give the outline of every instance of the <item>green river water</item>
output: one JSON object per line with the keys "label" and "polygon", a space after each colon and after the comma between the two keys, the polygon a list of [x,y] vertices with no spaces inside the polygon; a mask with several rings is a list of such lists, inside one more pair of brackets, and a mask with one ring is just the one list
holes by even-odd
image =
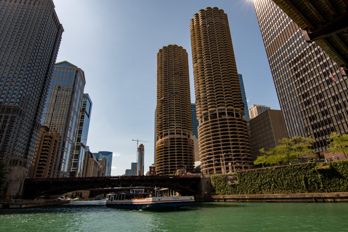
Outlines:
{"label": "green river water", "polygon": [[57,207],[13,210],[0,209],[0,232],[25,231],[35,232],[42,231],[46,232],[55,231],[91,231],[95,232],[114,231],[193,231],[265,231],[270,232],[277,231],[348,231],[348,203],[196,203],[189,207],[185,207],[175,211],[156,212],[144,211],[121,210],[113,208],[108,208],[101,201],[91,203],[97,205],[82,206],[87,202],[74,202],[75,205],[69,205]]}

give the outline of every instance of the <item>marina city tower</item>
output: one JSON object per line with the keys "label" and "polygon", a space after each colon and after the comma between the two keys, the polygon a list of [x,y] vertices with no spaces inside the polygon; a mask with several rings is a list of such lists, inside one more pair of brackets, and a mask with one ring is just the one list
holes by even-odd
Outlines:
{"label": "marina city tower", "polygon": [[157,57],[157,92],[156,129],[156,135],[158,139],[156,143],[156,173],[160,175],[173,174],[178,170],[193,171],[194,156],[193,153],[193,140],[191,139],[192,129],[191,105],[189,79],[188,58],[186,50],[180,46],[174,45],[168,45],[159,50]]}
{"label": "marina city tower", "polygon": [[225,173],[239,169],[249,169],[253,166],[250,151],[250,145],[247,128],[247,123],[243,118],[244,112],[244,108],[236,65],[227,15],[221,9],[209,7],[194,15],[190,25],[195,91],[197,118],[200,124],[198,127],[199,149],[201,164],[201,169],[204,174],[216,174]]}

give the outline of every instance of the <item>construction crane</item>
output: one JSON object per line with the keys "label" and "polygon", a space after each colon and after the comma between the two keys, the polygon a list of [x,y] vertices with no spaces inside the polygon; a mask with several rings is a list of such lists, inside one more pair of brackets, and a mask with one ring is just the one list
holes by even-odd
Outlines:
{"label": "construction crane", "polygon": [[138,149],[139,142],[147,142],[149,141],[145,141],[137,139],[132,139],[132,141],[137,141],[137,147]]}

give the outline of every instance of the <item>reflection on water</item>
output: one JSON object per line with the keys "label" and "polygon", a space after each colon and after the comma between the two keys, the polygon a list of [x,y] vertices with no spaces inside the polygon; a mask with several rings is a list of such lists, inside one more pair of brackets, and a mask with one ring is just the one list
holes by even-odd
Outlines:
{"label": "reflection on water", "polygon": [[173,211],[158,212],[148,211],[124,210],[107,207],[100,202],[86,204],[74,202],[75,205],[70,205],[58,207],[14,210],[0,210],[0,231],[4,231],[8,232],[15,231],[84,231],[102,232],[107,231],[221,231],[348,231],[348,204],[344,203],[198,203]]}

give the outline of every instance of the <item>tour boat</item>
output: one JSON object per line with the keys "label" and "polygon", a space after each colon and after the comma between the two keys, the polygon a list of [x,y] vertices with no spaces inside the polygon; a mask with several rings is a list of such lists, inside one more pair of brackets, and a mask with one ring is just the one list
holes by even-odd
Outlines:
{"label": "tour boat", "polygon": [[179,208],[179,207],[194,203],[195,201],[194,196],[164,196],[163,191],[157,191],[154,193],[147,192],[143,189],[135,189],[127,193],[116,193],[108,194],[106,200],[106,206],[124,209],[150,210],[170,210]]}

